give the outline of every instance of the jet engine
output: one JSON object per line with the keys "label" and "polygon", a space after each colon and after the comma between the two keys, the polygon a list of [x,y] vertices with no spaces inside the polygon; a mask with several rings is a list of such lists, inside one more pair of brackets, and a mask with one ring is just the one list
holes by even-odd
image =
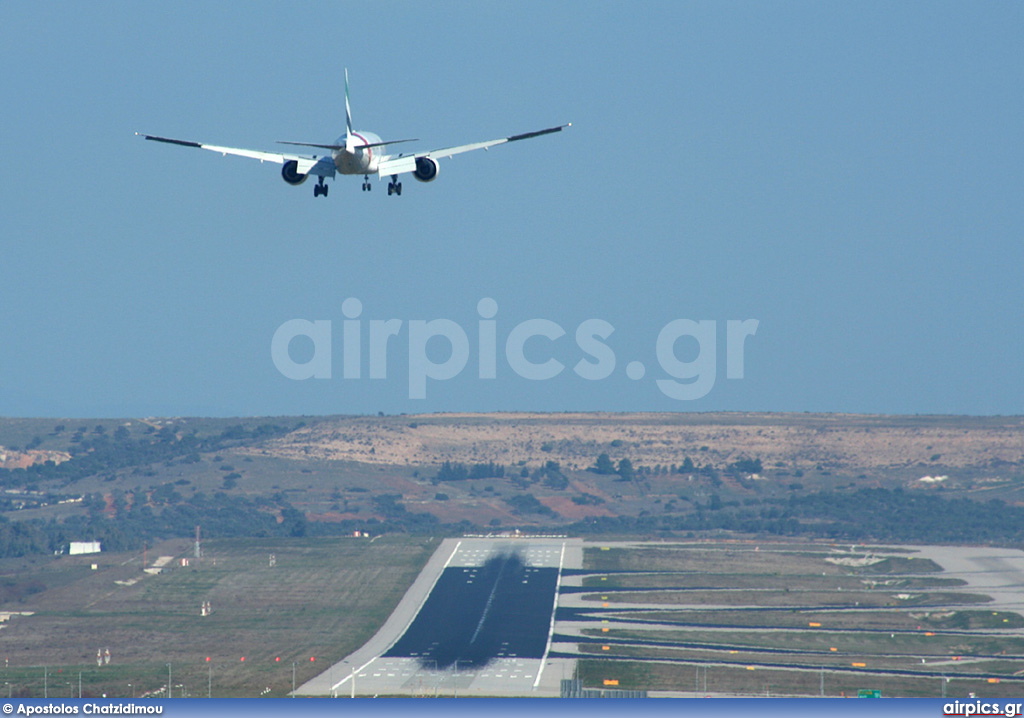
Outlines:
{"label": "jet engine", "polygon": [[300,185],[306,181],[308,174],[302,174],[297,171],[298,165],[297,160],[291,160],[284,163],[281,174],[284,181],[291,185],[296,186]]}
{"label": "jet engine", "polygon": [[412,175],[421,182],[431,182],[437,178],[439,171],[439,166],[438,162],[428,157],[420,157],[416,159],[416,168]]}

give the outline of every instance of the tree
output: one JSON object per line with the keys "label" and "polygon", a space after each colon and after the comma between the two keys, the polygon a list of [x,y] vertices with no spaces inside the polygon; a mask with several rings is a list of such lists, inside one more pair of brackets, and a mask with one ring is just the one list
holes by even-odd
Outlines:
{"label": "tree", "polygon": [[518,494],[507,498],[506,502],[515,514],[537,514],[549,516],[554,516],[555,512],[547,506],[543,504],[533,496],[529,494]]}
{"label": "tree", "polygon": [[307,519],[304,513],[290,506],[281,509],[282,524],[281,529],[291,537],[302,537],[306,535],[307,527]]}
{"label": "tree", "polygon": [[631,481],[635,476],[635,471],[631,462],[628,458],[623,458],[619,463],[617,471],[622,481]]}
{"label": "tree", "polygon": [[729,468],[738,472],[752,474],[757,474],[763,472],[763,467],[760,458],[751,459],[744,457],[729,465]]}
{"label": "tree", "polygon": [[597,459],[595,465],[588,470],[601,475],[608,475],[616,473],[616,470],[614,464],[607,453],[602,453]]}
{"label": "tree", "polygon": [[434,484],[443,481],[454,481],[465,480],[469,478],[469,472],[466,466],[462,463],[456,462],[445,461],[433,479]]}
{"label": "tree", "polygon": [[503,478],[505,473],[505,466],[497,464],[493,462],[475,464],[469,469],[468,478],[471,479],[494,478]]}

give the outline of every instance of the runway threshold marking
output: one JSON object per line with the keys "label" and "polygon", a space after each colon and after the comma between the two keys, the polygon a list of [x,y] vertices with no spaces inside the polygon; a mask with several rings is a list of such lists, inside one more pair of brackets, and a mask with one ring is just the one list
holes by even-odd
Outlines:
{"label": "runway threshold marking", "polygon": [[566,543],[562,542],[561,549],[553,603],[548,637],[544,653],[541,660],[536,679],[532,685],[535,690],[539,685],[549,652],[553,635],[558,598],[561,574],[563,569],[565,549]]}

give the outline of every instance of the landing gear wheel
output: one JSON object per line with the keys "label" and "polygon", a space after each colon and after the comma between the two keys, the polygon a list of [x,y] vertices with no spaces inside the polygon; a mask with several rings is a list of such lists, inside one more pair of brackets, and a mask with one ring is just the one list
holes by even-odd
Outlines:
{"label": "landing gear wheel", "polygon": [[313,189],[313,193],[314,197],[319,197],[321,193],[321,186],[319,185],[315,185]]}
{"label": "landing gear wheel", "polygon": [[395,184],[392,182],[388,184],[388,196],[391,196],[395,191]]}
{"label": "landing gear wheel", "polygon": [[323,187],[322,191],[322,195],[326,197],[328,194],[329,186],[325,184]]}
{"label": "landing gear wheel", "polygon": [[395,193],[400,196],[402,193],[402,185],[400,182],[395,184]]}

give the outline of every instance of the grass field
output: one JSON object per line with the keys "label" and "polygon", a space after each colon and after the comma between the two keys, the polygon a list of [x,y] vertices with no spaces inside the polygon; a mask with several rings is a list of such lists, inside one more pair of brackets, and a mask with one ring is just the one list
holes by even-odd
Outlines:
{"label": "grass field", "polygon": [[[964,582],[944,575],[936,564],[879,548],[848,551],[817,543],[694,543],[595,545],[585,550],[584,591],[573,595],[593,616],[581,632],[579,677],[594,687],[614,677],[621,688],[749,695],[853,695],[863,687],[901,696],[1019,695],[1024,684],[1015,679],[1024,664],[1024,617],[1014,612],[984,609],[985,595],[963,590]],[[4,690],[17,697],[57,697],[88,696],[164,696],[169,682],[175,696],[283,696],[302,683],[362,645],[385,620],[439,543],[439,538],[385,536],[374,538],[206,540],[203,560],[184,567],[179,560],[192,554],[190,541],[170,541],[148,550],[148,565],[158,556],[172,557],[162,575],[145,575],[141,553],[0,560],[0,610],[12,613],[0,632]],[[96,666],[96,652],[110,650],[110,665]],[[200,616],[202,603],[209,602],[212,614]]]}
{"label": "grass field", "polygon": [[1017,675],[1024,666],[1024,617],[1014,612],[985,610],[990,597],[976,591],[964,591],[965,581],[944,575],[936,563],[882,547],[839,547],[821,543],[757,543],[724,541],[646,544],[610,543],[586,549],[583,565],[593,573],[582,578],[583,593],[577,595],[584,606],[593,606],[592,627],[582,627],[580,676],[589,686],[600,687],[605,679],[618,679],[620,688],[748,695],[856,695],[858,689],[878,689],[891,696],[931,696],[952,695],[1015,696],[1024,688]]}
{"label": "grass field", "polygon": [[[827,559],[842,555],[838,547],[825,544],[791,544],[768,546],[746,542],[705,542],[667,544],[657,543],[620,546],[598,546],[586,552],[583,567],[595,571],[684,571],[703,575],[732,573],[739,575],[774,576],[802,575],[837,576],[857,576],[916,575],[942,571],[938,565],[927,559],[893,555],[878,556],[878,562],[854,568],[828,562]],[[856,548],[861,556],[872,555],[872,547],[861,546]]]}
{"label": "grass field", "polygon": [[[806,575],[801,577],[801,583],[805,590],[831,590],[854,591],[881,586],[893,590],[919,590],[962,586],[966,583],[960,579],[911,576],[882,579],[848,575],[814,576]],[[707,588],[711,585],[705,572],[665,572],[616,575],[595,575],[583,577],[583,586],[597,589],[604,588],[678,588],[682,589]],[[775,589],[784,590],[790,587],[790,577],[780,574],[758,574],[736,573],[729,575],[717,572],[716,581],[726,580],[732,589]]]}
{"label": "grass field", "polygon": [[595,660],[585,660],[580,663],[579,676],[585,685],[601,686],[606,679],[618,679],[620,689],[642,689],[671,691],[690,696],[696,695],[803,696],[856,697],[859,690],[880,690],[883,696],[921,697],[964,696],[970,693],[988,697],[1019,697],[1020,689],[1006,684],[993,685],[982,679],[947,679],[940,675],[915,678],[891,677],[852,672],[840,674],[826,670],[793,671],[768,669],[741,665],[721,665],[710,662],[684,666],[642,662]]}
{"label": "grass field", "polygon": [[727,629],[710,631],[692,630],[662,630],[640,631],[624,629],[612,629],[605,633],[597,629],[586,629],[585,635],[614,640],[628,640],[699,644],[711,646],[727,651],[754,647],[767,650],[780,650],[827,655],[835,648],[837,656],[858,655],[910,656],[916,659],[927,656],[946,657],[957,655],[970,657],[972,653],[984,655],[1008,654],[1013,655],[1024,655],[1024,636],[994,635],[967,638],[963,636],[938,634],[929,637],[920,632],[893,635],[884,632],[866,633],[839,633],[826,629],[817,631],[799,630],[732,631]]}
{"label": "grass field", "polygon": [[[30,697],[78,695],[79,673],[84,696],[165,695],[169,664],[174,694],[228,696],[284,696],[292,689],[293,663],[297,684],[312,677],[363,644],[386,619],[440,541],[436,539],[385,536],[378,539],[264,539],[211,540],[204,543],[204,560],[182,568],[176,560],[162,575],[144,575],[140,555],[101,554],[94,557],[51,557],[26,568],[49,576],[52,586],[3,604],[0,610],[35,612],[32,616],[14,616],[0,633],[6,664],[2,680],[13,695]],[[190,556],[190,542],[178,541],[149,550],[150,564],[156,555]],[[109,649],[112,657],[109,665],[96,666],[96,651]],[[9,582],[17,586],[17,566],[3,566]],[[201,605],[208,600],[213,613],[201,617]]]}

